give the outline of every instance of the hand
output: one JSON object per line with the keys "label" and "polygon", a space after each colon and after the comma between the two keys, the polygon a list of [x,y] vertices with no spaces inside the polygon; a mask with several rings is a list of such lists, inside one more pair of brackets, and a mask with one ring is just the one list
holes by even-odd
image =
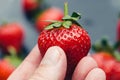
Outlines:
{"label": "hand", "polygon": [[[56,46],[49,48],[46,53],[44,57],[42,58],[40,53],[38,49],[38,48],[37,44],[30,53],[25,59],[19,67],[9,76],[8,80],[64,80],[66,72],[67,64],[66,57],[64,51],[60,48]],[[105,74],[102,70],[97,67],[97,63],[89,56],[85,57],[78,63],[78,64],[75,70],[73,75],[72,80],[106,80]]]}

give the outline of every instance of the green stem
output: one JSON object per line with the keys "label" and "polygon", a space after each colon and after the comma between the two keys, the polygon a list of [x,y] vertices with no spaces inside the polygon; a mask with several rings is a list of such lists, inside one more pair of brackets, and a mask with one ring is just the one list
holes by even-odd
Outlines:
{"label": "green stem", "polygon": [[14,67],[18,67],[19,65],[22,61],[22,59],[21,58],[17,56],[17,53],[15,48],[11,46],[8,46],[8,52],[11,54],[9,56],[5,56],[5,58],[4,59],[9,61]]}
{"label": "green stem", "polygon": [[17,57],[16,53],[17,55],[16,49],[12,46],[8,46],[7,50],[8,48],[8,51],[12,57]]}
{"label": "green stem", "polygon": [[68,14],[68,3],[66,1],[64,4],[64,16],[67,16]]}
{"label": "green stem", "polygon": [[117,61],[120,61],[120,53],[118,51],[114,51],[113,55]]}

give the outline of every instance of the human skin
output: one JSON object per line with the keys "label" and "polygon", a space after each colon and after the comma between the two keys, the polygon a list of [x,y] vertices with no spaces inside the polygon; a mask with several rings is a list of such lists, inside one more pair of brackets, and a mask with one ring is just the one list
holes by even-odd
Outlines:
{"label": "human skin", "polygon": [[[36,45],[25,59],[17,69],[9,76],[8,80],[64,80],[66,72],[67,66],[67,62],[65,53],[60,47],[56,46],[50,47],[47,51],[44,57],[42,59],[42,57],[38,48],[38,45]],[[97,64],[94,59],[89,56],[85,56],[87,57],[82,58],[78,64],[73,74],[72,79],[73,80],[106,80],[106,77],[104,71],[99,68],[98,68]]]}

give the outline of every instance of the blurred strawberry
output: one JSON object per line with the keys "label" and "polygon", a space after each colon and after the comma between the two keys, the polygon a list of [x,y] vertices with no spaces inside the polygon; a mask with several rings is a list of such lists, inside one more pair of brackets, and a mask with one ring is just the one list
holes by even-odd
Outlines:
{"label": "blurred strawberry", "polygon": [[10,55],[4,56],[0,61],[0,80],[7,80],[7,79],[11,73],[15,70],[15,68],[19,66],[19,65],[22,61],[22,59],[18,56],[14,47],[9,47],[8,52],[9,50]]}
{"label": "blurred strawberry", "polygon": [[112,74],[112,70],[115,64],[115,60],[114,59],[109,53],[105,52],[99,52],[92,55],[92,56],[96,61],[97,62],[99,67],[104,70],[107,76],[107,79],[105,80],[113,80],[111,78]]}
{"label": "blurred strawberry", "polygon": [[116,31],[117,33],[116,32],[117,37],[116,35],[117,38],[117,41],[120,41],[120,13],[119,16],[117,23]]}
{"label": "blurred strawberry", "polygon": [[[116,41],[119,52],[120,52],[120,14],[119,12],[119,17],[117,22],[116,31]],[[118,46],[119,46],[119,47],[118,48]]]}
{"label": "blurred strawberry", "polygon": [[0,60],[0,80],[7,80],[7,79],[14,70],[15,68],[8,62],[4,60]]}
{"label": "blurred strawberry", "polygon": [[23,0],[22,4],[23,2],[23,9],[26,11],[32,11],[38,9],[39,5],[40,5],[40,1],[42,0]]}
{"label": "blurred strawberry", "polygon": [[24,33],[22,28],[20,24],[16,23],[7,23],[9,24],[4,24],[0,26],[0,46],[4,52],[8,52],[7,48],[8,50],[8,46],[9,48],[11,46],[15,48],[17,52],[19,52],[22,46],[23,39]]}
{"label": "blurred strawberry", "polygon": [[27,19],[33,23],[34,23],[35,20],[38,14],[39,14],[47,7],[45,3],[44,4],[43,0],[22,0],[22,5],[23,11]]}
{"label": "blurred strawberry", "polygon": [[16,67],[22,62],[23,58],[17,54],[16,49],[14,47],[10,47],[9,46],[8,51],[10,54],[11,55],[6,55],[2,58],[5,60],[9,62],[15,67]]}
{"label": "blurred strawberry", "polygon": [[116,44],[113,46],[110,45],[106,39],[102,39],[101,41],[94,44],[92,48],[95,52],[96,53],[92,54],[92,56],[96,61],[97,62],[99,67],[104,70],[106,74],[106,78],[108,78],[105,80],[120,80],[120,75],[119,77],[120,73],[120,68],[119,70],[120,62],[120,53],[116,50],[117,48],[115,46]]}
{"label": "blurred strawberry", "polygon": [[111,77],[111,80],[120,80],[120,67],[119,69],[120,65],[120,62],[116,62],[112,70],[112,73],[116,75],[112,75]]}
{"label": "blurred strawberry", "polygon": [[63,13],[59,8],[52,7],[47,9],[43,12],[43,13],[39,15],[36,21],[36,26],[38,31],[41,32],[45,27],[51,23],[51,22],[48,21],[51,20],[58,20],[58,21],[62,20],[63,16],[64,16]]}

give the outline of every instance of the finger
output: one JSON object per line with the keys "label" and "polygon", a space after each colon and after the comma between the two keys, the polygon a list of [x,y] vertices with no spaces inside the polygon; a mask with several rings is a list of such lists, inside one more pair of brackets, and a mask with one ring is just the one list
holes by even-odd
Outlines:
{"label": "finger", "polygon": [[8,79],[9,80],[27,80],[35,70],[38,66],[41,60],[41,58],[42,58],[40,53],[38,49],[38,48],[37,44],[30,53],[21,64],[10,76]]}
{"label": "finger", "polygon": [[49,48],[46,53],[43,59],[40,64],[40,65],[33,75],[30,79],[31,80],[64,80],[64,79],[66,72],[67,63],[66,58],[64,51],[60,48],[56,46]]}
{"label": "finger", "polygon": [[89,56],[85,57],[78,63],[78,64],[74,72],[72,80],[84,80],[86,76],[89,72],[91,69],[92,71],[92,69],[97,67],[97,64],[94,59]]}
{"label": "finger", "polygon": [[94,68],[94,69],[90,71],[85,79],[86,80],[106,80],[106,76],[103,70],[98,68]]}

